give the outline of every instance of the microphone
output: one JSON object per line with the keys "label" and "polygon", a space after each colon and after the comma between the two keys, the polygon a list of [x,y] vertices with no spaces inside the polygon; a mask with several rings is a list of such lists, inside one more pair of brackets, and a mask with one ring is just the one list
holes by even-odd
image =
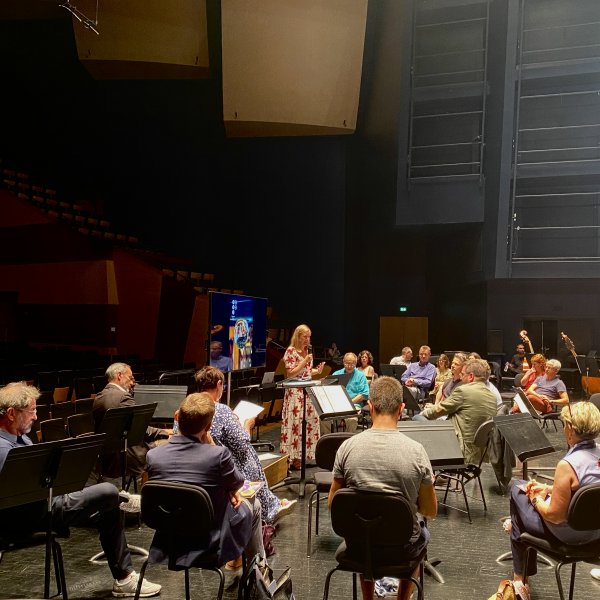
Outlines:
{"label": "microphone", "polygon": [[307,349],[309,354],[312,354],[313,350],[313,349],[312,345],[309,344]]}

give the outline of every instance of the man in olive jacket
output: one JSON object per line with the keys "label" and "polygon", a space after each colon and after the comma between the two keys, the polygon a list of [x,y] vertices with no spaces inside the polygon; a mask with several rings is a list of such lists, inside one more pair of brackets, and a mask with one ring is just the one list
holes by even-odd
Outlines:
{"label": "man in olive jacket", "polygon": [[447,415],[453,424],[466,462],[471,463],[479,463],[484,450],[475,446],[473,442],[477,430],[482,423],[493,418],[496,414],[497,409],[495,396],[485,385],[488,373],[488,366],[486,361],[479,359],[471,359],[463,365],[461,375],[462,384],[453,391],[451,395],[435,405],[428,405],[421,414],[424,418],[432,420]]}

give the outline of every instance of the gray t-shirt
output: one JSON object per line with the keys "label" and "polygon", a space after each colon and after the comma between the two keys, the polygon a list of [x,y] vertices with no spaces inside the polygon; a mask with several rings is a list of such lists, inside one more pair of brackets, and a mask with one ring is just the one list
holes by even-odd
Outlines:
{"label": "gray t-shirt", "polygon": [[337,479],[344,479],[346,488],[392,492],[401,492],[408,498],[413,509],[413,542],[418,537],[420,530],[417,515],[417,506],[419,489],[422,484],[431,485],[433,473],[430,461],[422,445],[396,430],[378,429],[371,428],[346,440],[338,449],[332,475]]}
{"label": "gray t-shirt", "polygon": [[536,386],[535,392],[541,395],[545,395],[551,400],[560,398],[560,393],[566,391],[566,387],[564,383],[560,378],[556,377],[549,381],[545,375],[536,378],[535,382]]}

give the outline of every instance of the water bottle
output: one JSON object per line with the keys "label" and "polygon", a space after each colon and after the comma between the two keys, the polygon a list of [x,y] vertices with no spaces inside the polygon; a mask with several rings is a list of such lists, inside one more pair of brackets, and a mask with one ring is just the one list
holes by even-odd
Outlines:
{"label": "water bottle", "polygon": [[178,421],[174,419],[172,431],[173,429],[173,435],[177,435],[179,432],[179,428]]}

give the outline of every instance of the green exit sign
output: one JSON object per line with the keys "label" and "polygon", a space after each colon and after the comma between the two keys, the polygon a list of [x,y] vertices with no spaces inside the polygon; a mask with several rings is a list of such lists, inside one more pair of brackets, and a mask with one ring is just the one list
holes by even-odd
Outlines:
{"label": "green exit sign", "polygon": [[408,307],[406,306],[400,306],[399,308],[399,312],[404,313],[406,313],[408,311]]}

